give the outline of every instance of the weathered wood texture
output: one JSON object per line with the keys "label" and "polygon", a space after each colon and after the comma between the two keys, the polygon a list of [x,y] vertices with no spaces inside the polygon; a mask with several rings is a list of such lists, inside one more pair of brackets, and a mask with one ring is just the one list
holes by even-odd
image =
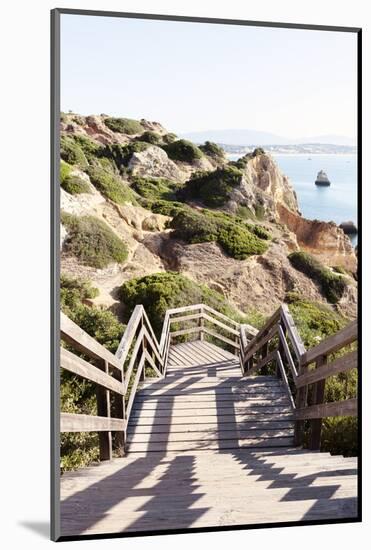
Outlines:
{"label": "weathered wood texture", "polygon": [[327,453],[304,452],[294,448],[248,449],[171,452],[133,453],[124,458],[63,475],[61,485],[61,526],[63,535],[73,535],[144,531],[154,531],[164,529],[190,529],[203,527],[253,525],[264,523],[352,518],[357,517],[357,460],[331,456]]}

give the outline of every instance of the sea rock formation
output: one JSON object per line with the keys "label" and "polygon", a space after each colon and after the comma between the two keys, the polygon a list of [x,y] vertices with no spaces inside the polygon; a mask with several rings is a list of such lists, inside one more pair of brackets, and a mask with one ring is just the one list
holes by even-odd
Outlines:
{"label": "sea rock formation", "polygon": [[328,178],[326,173],[322,170],[320,170],[317,175],[317,177],[315,181],[315,184],[319,186],[330,186],[331,183]]}
{"label": "sea rock formation", "polygon": [[346,222],[342,222],[339,226],[344,232],[347,235],[356,235],[358,232],[358,230],[356,226],[353,221],[344,221]]}

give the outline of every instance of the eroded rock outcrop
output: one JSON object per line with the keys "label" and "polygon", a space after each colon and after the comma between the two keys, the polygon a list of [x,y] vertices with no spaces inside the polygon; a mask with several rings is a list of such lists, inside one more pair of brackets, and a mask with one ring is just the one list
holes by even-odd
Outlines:
{"label": "eroded rock outcrop", "polygon": [[326,265],[339,265],[353,272],[357,270],[357,259],[353,248],[349,238],[345,235],[343,230],[333,222],[327,222],[306,219],[296,213],[291,211],[283,205],[279,203],[278,208],[279,220],[287,226],[289,230],[295,233],[299,246],[319,259]]}

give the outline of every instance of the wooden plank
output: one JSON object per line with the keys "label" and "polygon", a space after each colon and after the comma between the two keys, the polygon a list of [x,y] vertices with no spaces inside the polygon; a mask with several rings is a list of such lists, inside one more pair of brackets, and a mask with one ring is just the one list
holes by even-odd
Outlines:
{"label": "wooden plank", "polygon": [[[261,328],[254,338],[250,341],[248,345],[250,350],[251,349],[257,345],[260,341],[270,330],[276,323],[280,318],[281,312],[281,308],[278,308],[274,313],[267,321],[263,327]],[[258,344],[257,349],[260,347]]]}
{"label": "wooden plank", "polygon": [[[310,421],[310,435],[308,448],[314,450],[320,450],[321,436],[322,422],[322,418],[315,418]],[[324,403],[325,393],[325,388],[326,380],[322,379],[314,384],[312,399],[312,405],[318,405]],[[316,369],[319,369],[327,363],[327,356],[320,356],[316,362]]]}
{"label": "wooden plank", "polygon": [[190,321],[190,320],[194,320],[202,318],[202,313],[196,313],[198,314],[185,315],[187,316],[174,317],[170,318],[170,324],[174,323]]}
{"label": "wooden plank", "polygon": [[143,307],[144,306],[139,305],[135,306],[135,307],[127,325],[123,336],[116,351],[115,357],[119,360],[121,366],[125,361],[137,329],[142,319]]}
{"label": "wooden plank", "polygon": [[216,310],[205,304],[203,304],[203,309],[216,316],[231,324],[237,328],[238,330],[240,325],[240,324],[232,319],[228,317]]}
{"label": "wooden plank", "polygon": [[160,351],[163,355],[164,354],[167,340],[168,340],[169,334],[169,328],[170,324],[169,321],[170,317],[168,311],[165,314],[163,325],[160,342]]}
{"label": "wooden plank", "polygon": [[75,374],[93,382],[109,390],[111,390],[121,395],[125,394],[124,393],[123,385],[113,377],[107,374],[100,369],[89,363],[66,349],[61,347],[60,349],[61,357],[61,367]]}
{"label": "wooden plank", "polygon": [[199,333],[201,329],[200,327],[194,327],[192,328],[184,329],[172,332],[170,332],[170,336],[173,337],[181,335],[191,334],[195,333]]}
{"label": "wooden plank", "polygon": [[324,366],[309,371],[299,376],[296,380],[296,386],[301,387],[322,380],[339,373],[345,372],[354,368],[357,368],[357,363],[358,353],[356,350],[338,358]]}
{"label": "wooden plank", "polygon": [[144,331],[144,330],[145,329],[141,328],[136,341],[133,349],[131,355],[128,367],[125,370],[125,394],[127,392],[131,378],[132,373],[139,351],[140,350],[141,350]]}
{"label": "wooden plank", "polygon": [[150,364],[150,365],[155,371],[159,377],[161,377],[163,376],[161,372],[157,367],[155,363],[150,355],[146,349],[145,351],[145,355],[146,359]]}
{"label": "wooden plank", "polygon": [[244,370],[244,375],[247,376],[251,375],[251,374],[256,372],[270,362],[276,359],[276,354],[277,350],[274,350],[267,355],[255,365],[253,366],[249,369],[245,371]]}
{"label": "wooden plank", "polygon": [[196,305],[192,305],[176,308],[169,309],[165,312],[169,314],[169,316],[176,315],[177,313],[181,313],[190,311],[195,310],[200,310],[203,304],[194,304]]}
{"label": "wooden plank", "polygon": [[[102,387],[98,386],[96,389],[97,413],[99,417],[105,417],[110,419],[111,415],[110,396],[110,391]],[[99,443],[99,453],[101,461],[110,460],[112,459],[112,431],[101,431],[98,433]],[[108,376],[109,368],[108,362],[105,361],[102,366],[102,370],[104,369],[105,374]]]}
{"label": "wooden plank", "polygon": [[299,361],[300,361],[301,356],[307,351],[298,332],[294,321],[290,313],[289,308],[287,304],[281,304],[281,317],[287,329],[289,337],[294,348],[294,350]]}
{"label": "wooden plank", "polygon": [[248,346],[243,359],[244,363],[254,356],[257,351],[261,349],[263,345],[271,340],[278,332],[278,324],[275,324],[266,335],[261,337],[261,339],[260,339],[254,343],[255,338]]}
{"label": "wooden plank", "polygon": [[294,425],[293,420],[282,420],[260,421],[226,422],[220,422],[216,419],[214,422],[191,424],[189,422],[184,424],[171,422],[160,424],[143,424],[140,422],[131,421],[128,427],[128,434],[142,434],[169,433],[170,428],[172,433],[200,432],[204,433],[208,432],[212,433],[219,428],[221,431],[248,430],[258,429],[260,430],[293,429]]}
{"label": "wooden plank", "polygon": [[171,412],[164,410],[158,412],[153,410],[140,411],[134,407],[132,410],[130,423],[150,426],[157,425],[175,426],[176,425],[195,425],[205,423],[211,424],[226,423],[230,423],[234,425],[248,421],[252,422],[275,421],[287,420],[294,421],[292,410],[288,407],[281,409],[277,407],[270,411],[266,412],[266,409],[258,411],[252,409],[239,411],[235,411],[229,414],[228,409],[225,414],[222,412],[216,412],[204,410],[195,415],[190,424],[189,416],[193,416],[191,411],[182,411],[181,415],[173,415]]}
{"label": "wooden plank", "polygon": [[155,334],[151,324],[144,308],[143,309],[143,317],[145,322],[145,326],[151,337],[152,345],[161,356],[161,350],[159,342],[158,342]]}
{"label": "wooden plank", "polygon": [[213,430],[190,432],[184,432],[156,433],[144,434],[142,433],[128,434],[127,441],[129,444],[133,443],[188,442],[203,442],[206,440],[209,442],[218,441],[254,439],[269,439],[279,437],[293,437],[293,427],[277,429],[248,429],[244,430],[236,427],[234,430],[222,430],[218,427]]}
{"label": "wooden plank", "polygon": [[358,412],[357,399],[355,398],[346,400],[310,406],[302,408],[296,409],[294,414],[296,419],[300,420],[316,418],[321,418],[337,416],[357,416]]}
{"label": "wooden plank", "polygon": [[186,442],[152,443],[132,443],[129,447],[129,453],[146,451],[150,452],[169,451],[204,450],[205,453],[211,450],[226,449],[243,448],[247,447],[251,448],[260,447],[283,447],[291,445],[294,438],[290,437],[265,438],[228,440],[214,441],[204,440],[200,442],[196,442],[184,441]]}
{"label": "wooden plank", "polygon": [[213,324],[221,328],[226,331],[239,337],[239,331],[230,327],[229,327],[222,322],[219,321],[206,314],[204,314],[203,317],[204,319]]}
{"label": "wooden plank", "polygon": [[146,339],[150,345],[152,350],[156,356],[156,357],[162,367],[163,364],[163,360],[158,350],[158,346],[156,341],[156,344],[155,344],[150,335],[146,327],[144,325],[143,327],[144,335]]}
{"label": "wooden plank", "polygon": [[295,404],[291,390],[290,386],[289,385],[287,377],[281,357],[280,353],[281,352],[277,351],[277,361],[281,374],[282,380],[285,386],[286,390],[292,409],[295,409]]}
{"label": "wooden plank", "polygon": [[62,412],[61,415],[61,423],[60,432],[79,432],[121,431],[124,427],[124,423],[123,419],[111,418],[90,415],[66,413]]}
{"label": "wooden plank", "polygon": [[203,332],[207,334],[224,342],[237,349],[239,349],[239,344],[213,331],[206,327],[204,327]]}
{"label": "wooden plank", "polygon": [[72,345],[75,349],[84,353],[90,357],[96,359],[107,360],[109,364],[121,370],[121,365],[115,356],[84,331],[75,323],[62,312],[61,313],[61,339]]}
{"label": "wooden plank", "polygon": [[[282,344],[285,355],[288,361],[289,366],[294,380],[295,381],[298,375],[296,367],[294,362],[284,333],[281,327],[279,325],[279,336],[281,344]],[[281,356],[281,360],[282,362],[282,358]]]}
{"label": "wooden plank", "polygon": [[134,401],[136,392],[145,362],[145,357],[144,353],[143,353],[140,359],[135,376],[133,384],[130,390],[130,393],[126,409],[126,423],[130,422],[129,421],[131,411]]}
{"label": "wooden plank", "polygon": [[358,321],[354,320],[343,329],[335,334],[325,339],[321,343],[307,351],[302,357],[302,364],[305,365],[315,361],[320,355],[328,355],[353,342],[357,339],[358,327]]}

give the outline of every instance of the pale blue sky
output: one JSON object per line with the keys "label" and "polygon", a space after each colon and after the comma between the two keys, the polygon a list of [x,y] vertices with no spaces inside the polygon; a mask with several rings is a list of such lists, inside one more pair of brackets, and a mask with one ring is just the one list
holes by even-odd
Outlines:
{"label": "pale blue sky", "polygon": [[337,134],[356,139],[356,34],[347,33],[192,23],[73,15],[61,15],[61,108],[84,114],[106,114],[159,121],[170,131],[178,133],[201,130],[239,128],[245,128],[269,132],[292,138],[324,134]]}

